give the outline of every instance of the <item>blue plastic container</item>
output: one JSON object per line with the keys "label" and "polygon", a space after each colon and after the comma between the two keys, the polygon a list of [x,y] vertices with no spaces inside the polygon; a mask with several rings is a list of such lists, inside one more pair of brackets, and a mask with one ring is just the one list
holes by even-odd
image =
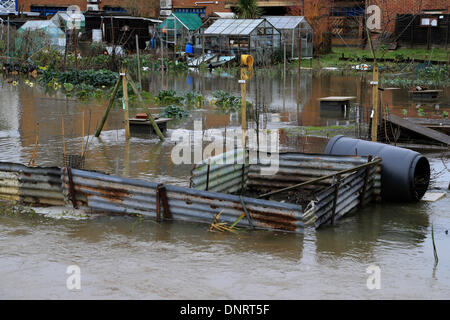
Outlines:
{"label": "blue plastic container", "polygon": [[185,52],[188,53],[192,54],[193,52],[193,45],[189,43],[186,44]]}

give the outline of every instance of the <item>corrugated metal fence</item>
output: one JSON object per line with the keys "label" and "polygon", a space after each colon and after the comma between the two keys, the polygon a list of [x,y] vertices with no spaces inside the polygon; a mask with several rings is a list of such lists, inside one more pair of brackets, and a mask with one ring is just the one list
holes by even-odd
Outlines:
{"label": "corrugated metal fence", "polygon": [[[13,200],[35,205],[65,205],[70,200],[73,206],[96,212],[141,215],[158,220],[187,220],[211,224],[218,213],[222,222],[234,223],[242,214],[246,215],[236,226],[295,232],[301,232],[304,225],[313,225],[317,228],[322,225],[332,223],[347,213],[360,207],[372,199],[380,187],[380,175],[379,158],[368,164],[369,157],[312,155],[296,153],[279,154],[279,171],[274,175],[263,175],[260,171],[262,164],[249,165],[249,154],[241,150],[214,157],[195,167],[192,173],[191,184],[194,188],[188,188],[114,176],[96,172],[66,168],[32,168],[12,163],[0,163],[0,199]],[[299,189],[292,190],[295,195],[305,196],[301,200],[290,203],[241,196],[227,193],[239,192],[247,187],[256,190],[268,190],[279,193],[284,188],[304,183]],[[245,159],[240,164],[235,162],[240,158]],[[283,193],[283,200],[291,201]],[[228,161],[220,162],[228,157]],[[302,205],[307,208],[302,210]]]}
{"label": "corrugated metal fence", "polygon": [[[218,160],[222,161],[224,157],[235,158],[242,155],[242,150],[236,150],[212,158],[195,167],[192,172],[191,187],[204,190],[211,186],[218,191],[228,193],[239,192],[247,188],[255,194],[262,194],[269,191],[281,190],[305,182],[299,189],[289,190],[291,194],[282,193],[278,198],[285,200],[302,204],[305,212],[302,218],[305,225],[313,225],[317,228],[323,225],[333,223],[344,215],[361,207],[372,200],[374,196],[380,194],[381,182],[380,168],[379,163],[370,164],[358,170],[358,166],[365,166],[369,161],[369,157],[353,156],[333,156],[320,154],[284,153],[278,154],[278,171],[272,175],[262,174],[262,169],[268,169],[272,164],[263,164],[259,163],[251,165],[244,171],[242,166],[234,164],[218,164]],[[322,177],[326,178],[312,183],[305,183]],[[338,176],[339,172],[350,170],[344,174]],[[272,160],[273,155],[269,155]]]}
{"label": "corrugated metal fence", "polygon": [[[259,164],[250,166],[247,184],[249,188],[255,187],[261,190],[275,190],[280,189],[311,180],[320,177],[338,173],[340,171],[353,168],[368,162],[368,157],[354,156],[332,156],[319,154],[285,153],[279,154],[279,170],[275,175],[267,176],[259,174],[262,167],[267,167],[270,165],[263,165]],[[374,184],[375,189],[375,194],[379,194],[381,186],[381,174],[377,172]],[[332,182],[332,178],[318,182],[319,185],[330,185]],[[317,188],[317,184],[310,187]]]}
{"label": "corrugated metal fence", "polygon": [[[62,172],[63,188],[65,193],[78,206],[91,209],[97,212],[110,212],[122,214],[138,214],[159,220],[160,216],[171,220],[183,220],[196,221],[210,224],[216,214],[222,212],[220,220],[224,222],[233,223],[247,210],[248,216],[240,221],[237,226],[253,227],[262,229],[279,230],[294,232],[301,232],[303,228],[302,215],[302,209],[299,205],[251,198],[168,185],[164,185],[140,180],[117,177],[99,173],[80,170],[70,169],[71,180],[69,176],[69,169],[63,167]],[[159,210],[159,202],[168,199]]]}
{"label": "corrugated metal fence", "polygon": [[[332,224],[346,214],[360,208],[372,200],[375,195],[380,194],[381,182],[381,159],[371,159],[371,157],[349,156],[339,156],[317,155],[294,153],[279,154],[279,170],[275,175],[267,176],[260,174],[261,165],[251,165],[248,183],[249,188],[261,193],[268,190],[273,194],[279,191],[294,193],[294,201],[300,201],[303,205],[304,214],[302,218],[305,225],[313,225],[317,228],[323,225]],[[289,188],[301,184],[301,188]]]}
{"label": "corrugated metal fence", "polygon": [[60,168],[31,168],[20,164],[4,162],[0,162],[0,199],[6,200],[17,201],[28,204],[37,205],[64,205],[64,199],[61,187]]}
{"label": "corrugated metal fence", "polygon": [[249,167],[249,152],[241,150],[233,150],[210,158],[203,161],[201,164],[195,165],[191,173],[190,186],[195,189],[209,191],[232,193],[243,190],[245,189]]}

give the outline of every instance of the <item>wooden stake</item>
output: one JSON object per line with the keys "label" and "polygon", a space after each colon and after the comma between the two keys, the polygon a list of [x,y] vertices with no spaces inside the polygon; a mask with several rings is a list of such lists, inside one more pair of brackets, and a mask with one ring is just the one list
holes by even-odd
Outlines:
{"label": "wooden stake", "polygon": [[109,103],[107,107],[100,123],[95,134],[95,137],[99,137],[107,118],[111,108],[112,108],[116,96],[121,82],[121,76],[119,76],[119,78],[113,90],[112,95],[109,101]]}
{"label": "wooden stake", "polygon": [[[63,149],[63,153],[64,161],[65,163],[66,155],[65,136],[64,138],[65,134],[64,129],[64,117],[63,115],[61,120],[62,124],[62,137]],[[65,164],[64,165],[65,167]]]}
{"label": "wooden stake", "polygon": [[201,38],[202,44],[202,58],[201,63],[205,62],[204,61],[205,51],[204,40],[205,42],[204,34],[204,30],[203,28],[201,33],[202,35],[202,40]]}
{"label": "wooden stake", "polygon": [[39,123],[36,124],[36,129],[35,146],[32,155],[28,163],[28,166],[35,166],[35,160],[37,156],[38,143],[39,137]]}
{"label": "wooden stake", "polygon": [[245,75],[244,77],[245,71],[244,67],[241,70],[241,108],[242,136],[242,145],[245,150],[246,147],[246,79]]}
{"label": "wooden stake", "polygon": [[126,140],[129,140],[130,136],[129,119],[128,100],[127,79],[126,74],[127,70],[124,68],[122,68],[122,72],[121,76],[122,78],[123,92],[123,96],[125,107],[124,117],[125,125],[125,134]]}
{"label": "wooden stake", "polygon": [[125,160],[124,158],[125,166],[125,177],[129,177],[130,169],[130,143],[129,139],[127,139],[125,145]]}
{"label": "wooden stake", "polygon": [[78,38],[76,33],[76,29],[74,28],[72,31],[73,35],[74,45],[75,64],[76,70],[78,70],[78,60],[77,43],[77,38]]}
{"label": "wooden stake", "polygon": [[378,86],[379,88],[378,82],[379,78],[378,73],[378,66],[379,65],[375,64],[373,70],[373,86],[372,95],[373,107],[372,128],[371,130],[372,134],[372,140],[373,142],[377,142],[378,117]]}
{"label": "wooden stake", "polygon": [[138,80],[141,87],[142,88],[141,68],[140,63],[140,54],[139,41],[139,37],[137,33],[136,36],[136,41],[137,59],[138,76]]}
{"label": "wooden stake", "polygon": [[283,77],[285,80],[286,76],[286,43],[284,40],[283,49]]}
{"label": "wooden stake", "polygon": [[82,114],[82,141],[81,156],[83,156],[84,152],[84,143],[85,127],[84,119],[85,117],[84,118],[85,113],[83,109]]}
{"label": "wooden stake", "polygon": [[371,132],[372,140],[373,142],[377,142],[378,117],[378,89],[379,85],[378,82],[379,78],[378,74],[379,70],[376,56],[375,51],[373,47],[371,36],[369,29],[366,27],[367,36],[370,49],[374,60],[373,71],[373,80],[372,84],[373,88],[372,92],[373,112]]}
{"label": "wooden stake", "polygon": [[299,85],[300,83],[301,67],[302,51],[302,38],[301,31],[299,31],[299,47],[298,64],[298,69]]}

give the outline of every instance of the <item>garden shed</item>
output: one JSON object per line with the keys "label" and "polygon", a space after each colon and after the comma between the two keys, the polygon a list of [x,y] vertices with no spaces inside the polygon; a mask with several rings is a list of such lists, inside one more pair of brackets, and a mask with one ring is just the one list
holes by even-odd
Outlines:
{"label": "garden shed", "polygon": [[202,26],[202,21],[200,17],[195,13],[186,13],[177,12],[173,13],[157,27],[162,36],[163,41],[165,41],[167,47],[167,44],[173,44],[176,48],[179,44],[184,50],[185,43],[192,42],[192,37],[195,31],[197,31]]}
{"label": "garden shed", "polygon": [[204,31],[205,43],[205,48],[216,53],[231,55],[251,54],[255,57],[255,62],[259,64],[268,62],[280,47],[281,39],[280,33],[270,22],[265,19],[218,19]]}
{"label": "garden shed", "polygon": [[299,49],[300,39],[301,39],[302,57],[312,57],[313,53],[313,29],[303,16],[265,16],[264,18],[272,24],[282,35],[283,42],[286,44],[286,53],[287,57],[298,58],[299,54]]}

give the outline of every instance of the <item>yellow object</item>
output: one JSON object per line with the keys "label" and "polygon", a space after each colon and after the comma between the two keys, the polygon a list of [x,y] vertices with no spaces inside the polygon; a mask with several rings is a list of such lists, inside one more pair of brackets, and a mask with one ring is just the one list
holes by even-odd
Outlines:
{"label": "yellow object", "polygon": [[245,68],[241,68],[241,80],[250,80],[253,76],[253,69],[251,68],[247,69]]}
{"label": "yellow object", "polygon": [[253,59],[252,55],[241,55],[241,65],[244,65],[250,67],[248,68],[253,68],[254,61],[254,57]]}

